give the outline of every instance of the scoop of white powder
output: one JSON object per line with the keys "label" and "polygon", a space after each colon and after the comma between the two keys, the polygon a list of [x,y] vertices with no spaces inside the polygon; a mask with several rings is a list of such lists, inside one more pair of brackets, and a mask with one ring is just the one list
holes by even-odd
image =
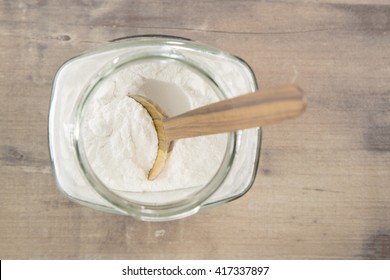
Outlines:
{"label": "scoop of white powder", "polygon": [[[102,83],[95,93],[88,105],[82,127],[82,134],[88,160],[95,173],[106,186],[114,190],[138,192],[143,191],[161,191],[205,185],[216,173],[223,159],[227,142],[227,135],[223,134],[206,136],[177,140],[163,171],[154,181],[148,181],[147,175],[155,160],[158,146],[157,134],[150,116],[146,110],[137,102],[127,95],[132,94],[140,94],[159,101],[159,105],[164,109],[164,102],[166,108],[177,108],[183,112],[219,100],[213,90],[200,77],[183,66],[175,63],[164,64],[157,62],[149,62],[132,66],[118,72]],[[168,106],[173,104],[177,106]]]}

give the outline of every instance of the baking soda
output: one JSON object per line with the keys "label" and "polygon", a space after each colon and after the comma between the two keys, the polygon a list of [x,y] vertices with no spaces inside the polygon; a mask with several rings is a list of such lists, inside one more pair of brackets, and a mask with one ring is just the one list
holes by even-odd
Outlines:
{"label": "baking soda", "polygon": [[129,66],[112,75],[101,83],[89,102],[82,125],[82,136],[88,160],[97,177],[109,188],[113,190],[134,192],[153,191],[165,191],[205,185],[211,180],[221,164],[226,150],[227,142],[227,134],[221,134],[182,139],[176,140],[172,151],[161,174],[153,181],[147,180],[147,175],[155,160],[158,147],[157,135],[151,118],[146,110],[128,95],[136,94],[146,96],[157,104],[171,117],[219,100],[214,90],[196,73],[191,71],[185,66],[178,63],[166,63],[149,61]]}

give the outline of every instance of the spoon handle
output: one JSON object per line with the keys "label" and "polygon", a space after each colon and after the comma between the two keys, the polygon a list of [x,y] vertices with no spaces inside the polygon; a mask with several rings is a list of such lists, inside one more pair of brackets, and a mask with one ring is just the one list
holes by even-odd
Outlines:
{"label": "spoon handle", "polygon": [[171,118],[165,119],[163,124],[167,137],[171,140],[234,131],[247,128],[263,126],[298,116],[303,112],[306,106],[306,100],[301,89],[295,85],[287,85],[258,91],[204,106]]}

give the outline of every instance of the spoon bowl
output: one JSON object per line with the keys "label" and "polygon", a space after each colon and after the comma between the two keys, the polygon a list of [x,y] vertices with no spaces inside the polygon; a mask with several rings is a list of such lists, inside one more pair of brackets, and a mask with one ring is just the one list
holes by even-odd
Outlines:
{"label": "spoon bowl", "polygon": [[166,160],[173,147],[173,142],[168,138],[164,128],[164,122],[167,118],[167,116],[159,106],[149,99],[143,96],[137,95],[129,96],[142,105],[147,111],[151,117],[153,121],[157,133],[158,141],[158,148],[155,162],[154,163],[148,174],[148,179],[153,180],[161,173],[165,165]]}

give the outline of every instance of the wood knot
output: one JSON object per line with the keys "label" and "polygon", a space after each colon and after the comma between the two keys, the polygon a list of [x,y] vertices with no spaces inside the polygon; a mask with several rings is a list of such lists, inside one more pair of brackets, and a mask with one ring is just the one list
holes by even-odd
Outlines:
{"label": "wood knot", "polygon": [[12,146],[1,146],[2,150],[4,150],[5,157],[3,158],[9,161],[22,161],[24,158],[24,154],[17,150],[17,148]]}
{"label": "wood knot", "polygon": [[363,255],[365,259],[390,259],[390,235],[381,233],[379,234],[371,235],[364,244],[364,253]]}
{"label": "wood knot", "polygon": [[67,41],[71,40],[71,37],[68,35],[59,35],[55,38],[58,40],[63,41]]}

